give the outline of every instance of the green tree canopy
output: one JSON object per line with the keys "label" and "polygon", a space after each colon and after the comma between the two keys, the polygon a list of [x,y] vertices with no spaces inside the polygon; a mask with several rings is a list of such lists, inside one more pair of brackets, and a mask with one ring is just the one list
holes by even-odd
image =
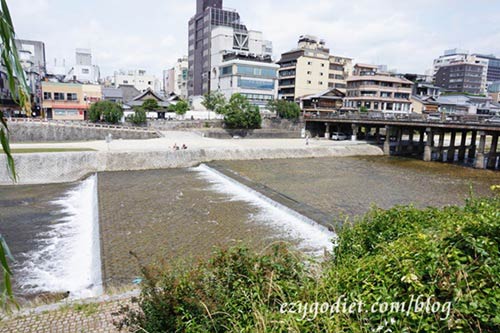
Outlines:
{"label": "green tree canopy", "polygon": [[216,91],[217,92],[211,92],[204,95],[203,100],[201,103],[207,110],[213,111],[219,114],[221,113],[222,109],[226,103],[226,100],[224,95],[220,92]]}
{"label": "green tree canopy", "polygon": [[139,107],[134,109],[134,114],[129,116],[127,119],[127,120],[135,125],[142,125],[146,123],[147,121],[146,111],[145,111],[143,107]]}
{"label": "green tree canopy", "polygon": [[189,103],[181,99],[175,105],[175,113],[178,115],[185,115],[189,109]]}
{"label": "green tree canopy", "polygon": [[93,122],[97,122],[101,120],[111,124],[118,124],[123,116],[123,111],[122,106],[118,104],[110,101],[100,101],[91,105],[89,112],[89,120]]}
{"label": "green tree canopy", "polygon": [[280,118],[294,120],[299,118],[301,110],[297,103],[279,99],[280,100],[272,100],[268,102],[267,106],[270,111],[276,113]]}
{"label": "green tree canopy", "polygon": [[156,111],[159,107],[158,101],[154,99],[147,99],[143,102],[142,107],[143,109],[147,111]]}
{"label": "green tree canopy", "polygon": [[226,128],[233,129],[256,129],[261,127],[262,120],[260,114],[259,108],[257,106],[251,105],[247,98],[242,95],[237,93],[232,95],[231,100],[220,109],[220,113],[224,115],[224,121]]}

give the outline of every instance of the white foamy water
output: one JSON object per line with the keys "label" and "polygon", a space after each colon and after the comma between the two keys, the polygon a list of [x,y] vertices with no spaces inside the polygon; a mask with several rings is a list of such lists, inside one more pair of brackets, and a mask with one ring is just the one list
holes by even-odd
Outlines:
{"label": "white foamy water", "polygon": [[70,298],[81,298],[94,297],[102,294],[102,283],[100,249],[98,214],[97,174],[83,181],[73,189],[65,193],[63,197],[51,203],[61,207],[60,212],[65,216],[53,224],[50,231],[38,235],[41,240],[35,251],[25,254],[26,262],[19,275],[21,288],[25,289],[30,292],[63,292],[70,291]]}
{"label": "white foamy water", "polygon": [[243,201],[257,207],[259,211],[257,215],[252,217],[255,222],[268,224],[278,232],[278,236],[284,236],[291,239],[299,240],[299,247],[316,255],[322,255],[326,249],[330,253],[333,249],[333,245],[332,240],[336,239],[336,235],[323,226],[304,216],[275,201],[221,173],[203,164],[193,169],[198,172],[203,178],[212,184],[211,189],[228,196],[229,200],[238,201]]}

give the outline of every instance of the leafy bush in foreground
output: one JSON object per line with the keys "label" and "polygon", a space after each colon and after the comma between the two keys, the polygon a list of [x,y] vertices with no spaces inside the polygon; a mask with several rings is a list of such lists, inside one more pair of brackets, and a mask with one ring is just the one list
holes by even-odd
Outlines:
{"label": "leafy bush in foreground", "polygon": [[[387,211],[375,209],[353,225],[347,225],[339,231],[339,245],[334,252],[334,256],[324,262],[321,271],[316,274],[309,273],[315,267],[283,246],[274,247],[271,252],[256,255],[243,248],[218,251],[208,263],[202,263],[191,269],[165,269],[145,271],[146,279],[139,302],[140,311],[123,311],[129,315],[121,324],[144,328],[148,332],[407,332],[500,332],[500,252],[500,198],[470,199],[464,207],[430,208],[421,210],[411,207],[396,207]],[[434,304],[452,302],[447,312],[428,313],[412,311],[385,313],[370,311],[370,305],[382,302],[401,304],[419,295],[428,298]],[[361,311],[333,313],[280,313],[281,305],[292,302],[332,304],[340,299],[348,304],[361,301],[366,307]]]}

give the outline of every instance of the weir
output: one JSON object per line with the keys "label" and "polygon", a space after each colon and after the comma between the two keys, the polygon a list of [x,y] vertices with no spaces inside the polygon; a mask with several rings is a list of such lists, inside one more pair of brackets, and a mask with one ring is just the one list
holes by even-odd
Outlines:
{"label": "weir", "polygon": [[97,175],[92,175],[53,203],[61,207],[61,211],[65,216],[54,223],[49,232],[36,238],[45,240],[38,247],[39,249],[27,254],[30,259],[22,270],[20,286],[34,293],[41,292],[70,292],[70,297],[78,299],[98,296],[102,294],[101,263],[99,240],[99,234],[97,202]]}
{"label": "weir", "polygon": [[301,247],[307,247],[314,250],[312,251],[319,255],[326,251],[330,252],[334,249],[332,241],[337,237],[331,225],[321,224],[281,203],[276,201],[257,190],[247,185],[248,181],[242,183],[212,167],[203,164],[194,169],[212,182],[217,184],[216,190],[232,196],[234,200],[243,200],[257,206],[262,209],[262,214],[258,217],[264,222],[272,224],[279,228],[280,232],[285,232],[290,234],[295,238],[301,239]]}

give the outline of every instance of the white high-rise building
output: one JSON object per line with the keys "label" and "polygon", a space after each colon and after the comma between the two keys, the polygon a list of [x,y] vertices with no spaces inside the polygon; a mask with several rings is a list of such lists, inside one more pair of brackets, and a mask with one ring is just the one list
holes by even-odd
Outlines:
{"label": "white high-rise building", "polygon": [[75,63],[74,67],[70,70],[66,77],[66,81],[78,81],[82,83],[94,84],[98,84],[100,80],[100,70],[97,65],[93,65],[92,60],[92,54],[90,49],[76,49],[75,59]]}
{"label": "white high-rise building", "polygon": [[131,85],[135,87],[139,91],[143,92],[149,89],[157,92],[161,90],[160,81],[153,75],[147,74],[145,70],[138,69],[140,70],[121,71],[115,72],[114,77],[114,85],[116,88],[122,85]]}
{"label": "white high-rise building", "polygon": [[252,104],[264,108],[268,101],[277,98],[278,87],[277,80],[277,72],[280,67],[272,62],[272,42],[264,40],[262,32],[256,31],[240,31],[232,27],[220,26],[212,29],[210,55],[211,72],[210,77],[210,85],[211,91],[221,91],[228,99],[235,93],[240,93],[249,99]]}
{"label": "white high-rise building", "polygon": [[183,99],[187,99],[187,95],[188,93],[187,89],[188,79],[188,57],[184,57],[178,59],[174,67],[168,70],[164,71],[164,89],[167,94],[174,93],[179,96]]}

